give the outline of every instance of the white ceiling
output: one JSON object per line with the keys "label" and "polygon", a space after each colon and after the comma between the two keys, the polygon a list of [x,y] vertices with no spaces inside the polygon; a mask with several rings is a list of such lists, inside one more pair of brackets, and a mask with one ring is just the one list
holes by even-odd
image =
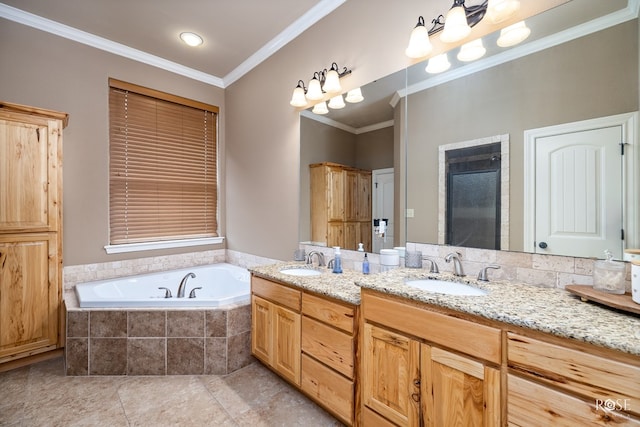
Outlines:
{"label": "white ceiling", "polygon": [[[92,45],[116,52],[147,62],[166,66],[182,74],[222,87],[228,86],[309,27],[345,2],[346,0],[103,0],[3,0],[0,4],[0,16]],[[187,47],[179,38],[179,34],[185,31],[195,32],[204,38],[204,44],[196,48]]]}

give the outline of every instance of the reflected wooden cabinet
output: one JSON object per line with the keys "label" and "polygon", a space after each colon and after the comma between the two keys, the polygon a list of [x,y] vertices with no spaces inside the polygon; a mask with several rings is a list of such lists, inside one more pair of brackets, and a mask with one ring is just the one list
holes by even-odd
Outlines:
{"label": "reflected wooden cabinet", "polygon": [[331,247],[336,246],[355,251],[362,242],[366,251],[371,251],[371,172],[333,163],[310,164],[311,194],[311,240]]}
{"label": "reflected wooden cabinet", "polygon": [[362,407],[363,419],[380,417],[393,426],[501,426],[501,375],[499,366],[501,353],[501,330],[459,319],[401,302],[363,289],[362,305],[364,321],[362,375]]}
{"label": "reflected wooden cabinet", "polygon": [[62,179],[62,131],[67,122],[67,114],[42,109],[0,102],[0,363],[13,364],[25,363],[62,347]]}

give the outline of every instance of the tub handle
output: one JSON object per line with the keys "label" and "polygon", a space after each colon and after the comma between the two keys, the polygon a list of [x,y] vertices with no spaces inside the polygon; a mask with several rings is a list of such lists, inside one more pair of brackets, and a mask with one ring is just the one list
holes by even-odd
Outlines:
{"label": "tub handle", "polygon": [[159,287],[157,288],[161,290],[164,289],[165,291],[164,299],[165,298],[172,298],[172,295],[170,289],[165,287]]}
{"label": "tub handle", "polygon": [[194,292],[198,289],[202,289],[202,287],[196,287],[194,288],[190,291],[189,298],[196,298],[196,292]]}

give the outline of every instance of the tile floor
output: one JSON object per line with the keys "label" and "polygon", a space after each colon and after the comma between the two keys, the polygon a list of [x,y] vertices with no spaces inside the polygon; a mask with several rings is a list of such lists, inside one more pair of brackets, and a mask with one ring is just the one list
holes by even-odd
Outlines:
{"label": "tile floor", "polygon": [[259,363],[255,362],[226,376],[145,376],[131,377],[121,376],[70,377],[64,375],[63,359],[59,358],[6,372],[0,373],[0,426],[48,427],[59,426],[154,426],[193,426],[341,426],[338,421]]}

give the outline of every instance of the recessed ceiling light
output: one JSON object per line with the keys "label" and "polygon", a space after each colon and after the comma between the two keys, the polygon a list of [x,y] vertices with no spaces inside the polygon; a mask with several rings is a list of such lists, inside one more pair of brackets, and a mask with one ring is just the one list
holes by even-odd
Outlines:
{"label": "recessed ceiling light", "polygon": [[183,42],[184,42],[188,45],[194,47],[203,44],[203,38],[198,35],[194,33],[190,32],[183,32],[179,35]]}

